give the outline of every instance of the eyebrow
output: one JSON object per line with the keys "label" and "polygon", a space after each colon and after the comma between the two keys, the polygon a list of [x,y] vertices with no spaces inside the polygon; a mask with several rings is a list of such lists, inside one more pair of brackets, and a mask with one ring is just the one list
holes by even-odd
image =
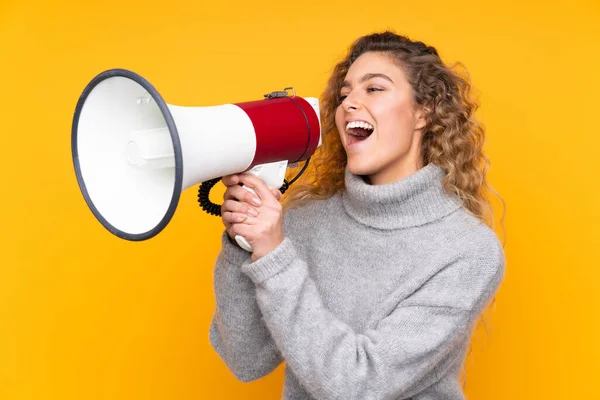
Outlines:
{"label": "eyebrow", "polygon": [[[384,79],[392,83],[393,83],[392,79],[387,76],[387,75],[380,73],[367,73],[360,78],[359,82],[362,83],[368,80],[379,77]],[[351,86],[350,82],[346,81],[344,81],[341,86],[342,88],[349,87]]]}

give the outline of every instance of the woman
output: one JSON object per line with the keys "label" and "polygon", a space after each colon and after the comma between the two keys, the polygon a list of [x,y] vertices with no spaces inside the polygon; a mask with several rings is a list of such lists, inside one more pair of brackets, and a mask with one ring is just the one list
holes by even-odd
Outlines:
{"label": "woman", "polygon": [[[475,321],[497,291],[504,274],[503,249],[487,221],[489,206],[484,197],[486,159],[482,152],[484,133],[472,117],[476,107],[469,97],[469,84],[444,65],[435,49],[388,31],[359,38],[335,69],[322,99],[323,143],[314,158],[313,169],[305,185],[296,185],[286,198],[285,218],[277,191],[270,190],[260,179],[248,174],[224,177],[226,192],[221,214],[226,230],[215,270],[216,310],[209,334],[212,346],[239,380],[249,381],[265,376],[285,360],[284,399],[465,399],[458,379]],[[242,234],[254,248],[251,255],[236,246],[230,238]],[[238,183],[254,188],[256,197]]]}

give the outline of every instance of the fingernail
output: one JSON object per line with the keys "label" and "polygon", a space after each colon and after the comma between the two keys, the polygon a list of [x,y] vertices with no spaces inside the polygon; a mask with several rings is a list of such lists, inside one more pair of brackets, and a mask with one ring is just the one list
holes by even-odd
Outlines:
{"label": "fingernail", "polygon": [[256,197],[255,196],[252,200],[252,203],[257,206],[260,206],[261,205],[261,201]]}
{"label": "fingernail", "polygon": [[254,217],[258,216],[260,214],[257,211],[251,208],[249,209],[248,210],[248,214]]}
{"label": "fingernail", "polygon": [[240,222],[246,219],[248,217],[245,215],[238,215],[235,217],[236,221]]}

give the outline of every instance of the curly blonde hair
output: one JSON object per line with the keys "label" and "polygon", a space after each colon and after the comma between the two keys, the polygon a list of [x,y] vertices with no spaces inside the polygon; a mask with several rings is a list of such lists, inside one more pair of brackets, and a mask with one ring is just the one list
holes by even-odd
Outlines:
{"label": "curly blonde hair", "polygon": [[446,175],[443,180],[444,190],[460,198],[466,210],[493,228],[493,213],[491,204],[486,197],[488,190],[502,199],[485,181],[490,162],[483,152],[485,132],[474,116],[479,104],[472,98],[470,81],[454,70],[460,63],[450,67],[445,65],[435,48],[389,31],[362,36],[352,44],[345,58],[337,64],[320,99],[322,131],[322,144],[314,154],[306,171],[296,185],[291,187],[283,202],[286,208],[294,207],[312,199],[326,199],[344,188],[344,175],[347,159],[335,123],[335,114],[340,103],[339,96],[343,81],[350,67],[356,59],[366,52],[379,52],[390,56],[403,70],[413,90],[415,106],[426,110],[426,124],[424,128],[421,152],[423,165],[433,163],[444,168]]}

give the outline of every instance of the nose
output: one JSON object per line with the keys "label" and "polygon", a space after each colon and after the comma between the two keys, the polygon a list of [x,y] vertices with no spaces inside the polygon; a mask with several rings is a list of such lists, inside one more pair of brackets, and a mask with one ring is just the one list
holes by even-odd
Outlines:
{"label": "nose", "polygon": [[360,102],[358,98],[354,95],[351,93],[343,100],[342,105],[343,107],[346,112],[355,111],[359,109],[360,107]]}

